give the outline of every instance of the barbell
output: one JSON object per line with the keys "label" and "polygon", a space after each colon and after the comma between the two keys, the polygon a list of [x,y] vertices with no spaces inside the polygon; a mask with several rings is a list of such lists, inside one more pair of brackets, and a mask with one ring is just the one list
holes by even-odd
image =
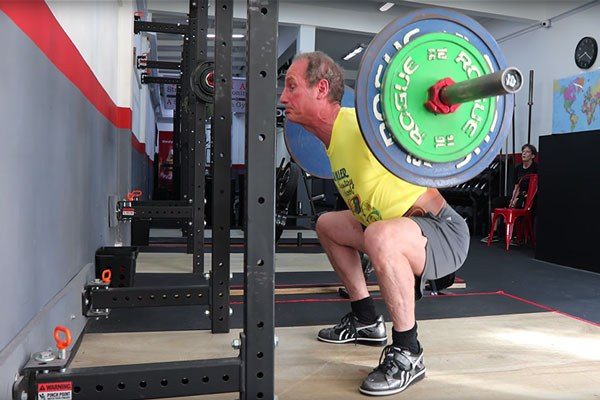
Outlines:
{"label": "barbell", "polygon": [[[365,141],[372,153],[385,168],[402,179],[418,185],[430,187],[450,187],[469,180],[485,169],[497,155],[507,136],[512,118],[514,100],[512,95],[522,87],[523,77],[517,68],[507,66],[503,55],[493,36],[473,19],[453,11],[442,9],[422,9],[396,19],[375,36],[366,49],[361,61],[355,87],[355,106],[358,122]],[[302,151],[314,154],[324,150],[315,148]],[[295,150],[286,139],[286,144],[293,158]],[[315,146],[325,147],[319,142]]]}

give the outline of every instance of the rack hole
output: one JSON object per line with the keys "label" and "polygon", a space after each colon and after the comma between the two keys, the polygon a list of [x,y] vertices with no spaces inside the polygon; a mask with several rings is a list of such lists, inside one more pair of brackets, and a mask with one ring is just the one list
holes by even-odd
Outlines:
{"label": "rack hole", "polygon": [[99,385],[96,386],[96,391],[99,392],[103,391],[103,386],[99,384]]}
{"label": "rack hole", "polygon": [[130,300],[129,296],[125,296],[125,300],[128,301]]}
{"label": "rack hole", "polygon": [[142,300],[142,296],[138,296],[137,299],[141,301]]}
{"label": "rack hole", "polygon": [[267,75],[266,71],[260,71],[259,75],[263,78],[265,78]]}
{"label": "rack hole", "polygon": [[257,398],[263,398],[264,396],[262,392],[258,392],[257,394]]}
{"label": "rack hole", "polygon": [[166,386],[168,385],[168,380],[166,379],[162,379],[161,382],[161,386],[165,387]]}
{"label": "rack hole", "polygon": [[264,326],[264,325],[263,321],[259,321],[257,324],[258,329],[259,328],[263,328]]}
{"label": "rack hole", "polygon": [[185,385],[187,385],[189,383],[189,379],[185,377],[183,379],[182,377],[181,383]]}
{"label": "rack hole", "polygon": [[202,380],[204,383],[208,383],[209,382],[209,378],[208,376],[204,376],[202,379]]}
{"label": "rack hole", "polygon": [[146,388],[147,386],[147,382],[145,381],[140,381],[139,385],[141,389],[142,388]]}
{"label": "rack hole", "polygon": [[259,197],[258,199],[258,203],[260,204],[264,204],[265,200],[265,198],[263,197]]}
{"label": "rack hole", "polygon": [[259,266],[263,266],[264,264],[264,260],[260,259],[257,261],[257,265]]}
{"label": "rack hole", "polygon": [[112,299],[115,303],[117,301],[117,297],[113,297]]}
{"label": "rack hole", "polygon": [[125,389],[125,383],[123,382],[119,382],[119,384],[117,386],[119,390],[121,390]]}
{"label": "rack hole", "polygon": [[257,358],[263,358],[264,354],[262,352],[258,352],[257,354]]}
{"label": "rack hole", "polygon": [[257,374],[257,378],[262,379],[264,376],[265,375],[261,372],[258,372]]}
{"label": "rack hole", "polygon": [[268,13],[268,9],[264,7],[262,9],[261,7],[261,12],[264,16],[265,15]]}
{"label": "rack hole", "polygon": [[224,380],[222,381],[227,381],[229,380],[229,376],[227,375],[223,375],[222,379]]}

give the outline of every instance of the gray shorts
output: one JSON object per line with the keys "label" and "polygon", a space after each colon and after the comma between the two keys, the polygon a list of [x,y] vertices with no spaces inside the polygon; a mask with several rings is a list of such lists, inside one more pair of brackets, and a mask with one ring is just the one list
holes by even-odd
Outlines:
{"label": "gray shorts", "polygon": [[421,229],[423,236],[427,238],[426,251],[426,258],[424,271],[420,281],[420,289],[422,294],[427,281],[443,277],[452,273],[459,269],[465,261],[468,253],[470,241],[470,234],[468,226],[464,219],[453,209],[449,205],[445,205],[437,216],[430,213],[420,216],[413,216],[409,217],[418,224]]}

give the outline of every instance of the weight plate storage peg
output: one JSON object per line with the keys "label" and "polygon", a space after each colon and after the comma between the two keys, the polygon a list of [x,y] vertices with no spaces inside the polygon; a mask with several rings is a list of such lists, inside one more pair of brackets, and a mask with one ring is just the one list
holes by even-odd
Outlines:
{"label": "weight plate storage peg", "polygon": [[214,62],[210,61],[204,61],[206,62],[199,63],[190,76],[190,83],[192,91],[200,101],[207,103],[212,103],[214,99]]}
{"label": "weight plate storage peg", "polygon": [[520,90],[522,77],[517,68],[508,68],[498,45],[489,32],[471,18],[452,11],[440,9],[423,9],[394,20],[375,36],[364,53],[356,81],[355,104],[358,119],[365,141],[379,162],[398,177],[415,184],[431,187],[448,187],[467,181],[478,174],[489,165],[498,153],[508,133],[512,117],[514,98],[510,94]]}

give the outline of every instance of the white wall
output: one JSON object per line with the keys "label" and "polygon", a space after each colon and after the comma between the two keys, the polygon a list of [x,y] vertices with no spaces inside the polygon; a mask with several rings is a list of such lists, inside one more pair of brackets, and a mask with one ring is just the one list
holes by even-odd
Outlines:
{"label": "white wall", "polygon": [[[501,42],[500,46],[505,54],[508,64],[515,66],[521,70],[525,77],[524,88],[516,95],[516,146],[517,150],[527,141],[528,121],[528,100],[529,70],[534,69],[534,83],[531,140],[532,144],[537,145],[539,136],[551,134],[552,127],[553,97],[553,80],[585,72],[579,69],[574,62],[574,52],[576,44],[583,36],[593,36],[600,40],[600,3],[592,7],[559,20],[553,21],[550,28],[544,28],[536,29],[529,33]],[[498,38],[504,37],[510,34],[505,25],[485,26]],[[592,66],[591,70],[598,69],[600,65],[600,59]],[[520,30],[522,26],[514,25],[514,32]]]}
{"label": "white wall", "polygon": [[120,107],[130,107],[131,101],[130,87],[132,52],[134,3],[130,1],[108,1],[86,0],[77,1],[47,0],[46,2],[59,23],[70,38],[98,80],[115,104]]}
{"label": "white wall", "polygon": [[[132,128],[132,132],[140,143],[146,143],[147,150],[146,151],[149,155],[154,153],[155,118],[151,100],[150,89],[149,85],[141,83],[141,74],[144,70],[138,70],[133,62],[130,66],[131,72],[131,81],[130,85],[131,89]],[[145,35],[135,35],[132,44],[135,49],[135,57],[140,56],[145,53],[149,53],[150,45],[149,41]]]}

